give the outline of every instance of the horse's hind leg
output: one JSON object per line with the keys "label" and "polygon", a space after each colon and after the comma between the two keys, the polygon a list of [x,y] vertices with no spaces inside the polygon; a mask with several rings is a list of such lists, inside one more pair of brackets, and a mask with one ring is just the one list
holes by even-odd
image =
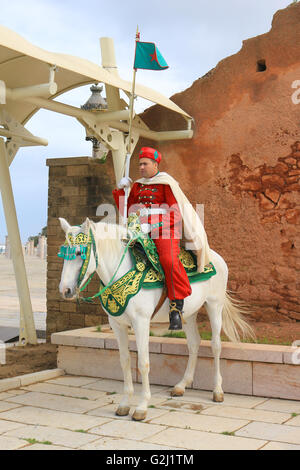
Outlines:
{"label": "horse's hind leg", "polygon": [[109,320],[111,326],[116,336],[118,342],[120,357],[120,361],[124,377],[124,394],[117,409],[116,414],[119,416],[124,416],[128,415],[130,410],[129,399],[133,394],[133,388],[131,368],[131,361],[128,344],[128,326],[120,324],[117,321],[110,317]]}
{"label": "horse's hind leg", "polygon": [[220,371],[221,340],[220,336],[222,325],[222,315],[223,305],[216,301],[211,302],[206,302],[205,305],[210,321],[211,325],[212,335],[211,345],[214,358],[214,382],[213,397],[213,401],[218,402],[224,402],[224,394],[222,388],[222,377]]}
{"label": "horse's hind leg", "polygon": [[197,326],[196,322],[197,314],[194,314],[186,319],[184,325],[183,323],[183,328],[186,334],[187,340],[187,344],[189,352],[189,357],[187,367],[183,377],[181,381],[173,388],[171,392],[171,396],[181,396],[185,393],[185,388],[191,384],[193,380],[195,369],[197,361],[198,353],[200,342],[200,337]]}

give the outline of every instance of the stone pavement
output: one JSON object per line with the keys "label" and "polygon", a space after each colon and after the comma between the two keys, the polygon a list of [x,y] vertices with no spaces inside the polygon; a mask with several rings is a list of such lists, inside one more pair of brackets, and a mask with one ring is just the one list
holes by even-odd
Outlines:
{"label": "stone pavement", "polygon": [[[20,316],[20,310],[15,277],[12,260],[5,257],[2,253],[0,256],[0,327],[15,327],[19,328]],[[25,256],[25,263],[27,274],[36,329],[42,331],[46,329],[46,261],[34,256]]]}
{"label": "stone pavement", "polygon": [[[300,401],[282,400],[240,395],[225,394],[225,400],[223,404],[212,403],[212,392],[187,390],[184,397],[170,398],[170,387],[160,386],[151,386],[152,395],[146,420],[142,422],[132,421],[131,417],[116,417],[115,411],[120,400],[123,385],[120,381],[86,377],[60,375],[63,371],[44,371],[17,378],[0,380],[0,450],[52,450],[94,449],[99,450],[170,450],[227,449],[300,450]],[[19,306],[12,262],[0,254],[0,326],[19,326]],[[36,327],[41,330],[45,329],[46,311],[46,262],[35,257],[26,257],[25,261],[29,279],[29,283]],[[137,401],[137,394],[132,399],[131,414]],[[141,385],[135,383],[135,394],[139,393]]]}
{"label": "stone pavement", "polygon": [[[170,398],[170,388],[162,386],[151,386],[152,395],[146,420],[142,422],[134,422],[130,417],[116,417],[115,411],[120,400],[123,384],[119,381],[87,377],[60,375],[63,371],[57,370],[57,377],[54,371],[49,371],[52,375],[46,381],[47,371],[21,377],[23,385],[13,389],[17,381],[10,379],[10,386],[6,388],[4,380],[0,381],[0,450],[75,450],[168,450],[224,450],[300,450],[300,401],[269,399],[260,397],[226,394],[224,403],[212,403],[212,392],[187,390],[184,397]],[[132,400],[132,414],[141,388],[141,384],[135,384],[135,395]]]}

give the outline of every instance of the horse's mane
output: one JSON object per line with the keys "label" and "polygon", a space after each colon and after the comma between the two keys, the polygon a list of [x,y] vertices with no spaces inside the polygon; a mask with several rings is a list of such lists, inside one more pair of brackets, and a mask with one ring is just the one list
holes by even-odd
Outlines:
{"label": "horse's mane", "polygon": [[101,257],[101,252],[109,252],[116,255],[120,252],[121,241],[122,237],[126,237],[127,233],[126,227],[117,224],[104,222],[99,222],[95,224],[96,229],[96,233],[95,233],[98,252]]}

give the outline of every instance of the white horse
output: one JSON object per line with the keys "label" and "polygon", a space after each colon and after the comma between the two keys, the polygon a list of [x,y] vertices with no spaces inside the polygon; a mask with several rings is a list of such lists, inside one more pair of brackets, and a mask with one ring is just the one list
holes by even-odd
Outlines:
{"label": "white horse", "polygon": [[[214,358],[214,378],[213,401],[222,402],[224,398],[220,368],[221,341],[220,337],[221,327],[230,341],[239,341],[238,327],[244,336],[253,336],[251,327],[242,317],[238,303],[232,300],[226,290],[228,274],[227,265],[220,255],[211,250],[211,261],[216,269],[216,274],[206,281],[192,283],[192,294],[184,301],[183,328],[186,334],[189,357],[187,367],[183,377],[171,392],[171,396],[183,396],[186,387],[190,386],[193,380],[200,340],[199,334],[196,322],[198,310],[204,305],[208,314],[211,325],[212,335],[211,345]],[[150,398],[149,376],[149,338],[150,320],[162,294],[162,288],[149,290],[142,288],[129,302],[127,308],[121,316],[115,317],[109,316],[109,323],[115,334],[119,345],[120,361],[124,376],[124,392],[116,414],[122,416],[128,415],[130,410],[130,398],[134,392],[131,372],[130,357],[128,346],[128,326],[134,329],[138,353],[138,367],[142,380],[142,391],[140,401],[132,416],[133,420],[141,420],[145,419]],[[83,262],[80,255],[80,246],[76,247],[74,259],[70,260],[65,259],[59,287],[60,292],[64,299],[74,299],[79,294],[79,289],[96,270],[105,286],[109,283],[118,265],[124,249],[122,238],[126,236],[126,229],[118,225],[101,222],[95,223],[88,219],[80,226],[70,226],[65,219],[60,218],[61,227],[65,232],[67,238],[70,234],[74,237],[81,232],[88,234],[90,229],[94,237],[96,253],[92,249],[86,273],[78,288],[78,280]],[[169,304],[167,298],[155,317],[155,322],[169,322]],[[115,278],[117,280],[131,269],[132,264],[129,252],[127,252]],[[95,254],[99,260],[97,267]]]}

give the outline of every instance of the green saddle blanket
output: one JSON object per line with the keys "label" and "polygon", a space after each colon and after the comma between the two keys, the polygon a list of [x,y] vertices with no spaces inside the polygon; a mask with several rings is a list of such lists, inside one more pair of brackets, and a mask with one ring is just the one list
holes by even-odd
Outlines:
{"label": "green saddle blanket", "polygon": [[[120,316],[126,308],[130,299],[139,292],[141,288],[151,289],[164,287],[164,280],[165,276],[161,266],[155,244],[149,236],[141,233],[139,226],[135,224],[133,234],[133,244],[129,248],[132,261],[132,268],[123,276],[104,291],[99,297],[102,305],[112,316]],[[179,258],[185,269],[189,279],[190,283],[205,281],[217,273],[212,263],[206,265],[203,272],[197,272],[197,264],[196,257],[193,252],[181,248]],[[128,227],[132,230],[130,223],[130,218]],[[104,286],[102,281],[100,285]]]}

